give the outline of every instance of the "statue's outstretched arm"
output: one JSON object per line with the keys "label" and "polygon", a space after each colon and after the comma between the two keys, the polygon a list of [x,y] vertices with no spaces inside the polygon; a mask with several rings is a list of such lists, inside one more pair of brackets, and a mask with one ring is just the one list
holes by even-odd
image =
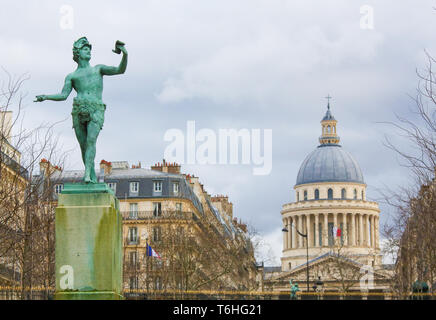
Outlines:
{"label": "statue's outstretched arm", "polygon": [[45,100],[62,101],[66,100],[68,97],[72,90],[72,81],[70,75],[68,75],[65,79],[64,87],[63,88],[61,93],[60,94],[48,95],[40,95],[36,96],[36,100],[33,101],[35,102],[41,102]]}
{"label": "statue's outstretched arm", "polygon": [[127,60],[128,54],[124,44],[120,45],[117,41],[117,45],[116,48],[120,50],[118,51],[123,53],[123,55],[121,61],[118,67],[102,65],[99,65],[101,74],[104,75],[112,75],[123,74],[125,71],[127,67]]}

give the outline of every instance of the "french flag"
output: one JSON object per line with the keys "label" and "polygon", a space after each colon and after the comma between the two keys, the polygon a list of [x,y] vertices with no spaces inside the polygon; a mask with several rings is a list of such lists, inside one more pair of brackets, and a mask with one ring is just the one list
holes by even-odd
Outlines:
{"label": "french flag", "polygon": [[146,252],[146,256],[151,257],[158,257],[156,258],[161,259],[160,255],[147,243]]}
{"label": "french flag", "polygon": [[333,228],[333,235],[336,237],[341,237],[341,229],[336,227],[335,225]]}

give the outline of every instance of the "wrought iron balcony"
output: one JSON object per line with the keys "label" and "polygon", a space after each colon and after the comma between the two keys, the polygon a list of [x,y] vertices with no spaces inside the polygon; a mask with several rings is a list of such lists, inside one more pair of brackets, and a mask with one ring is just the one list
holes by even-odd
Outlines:
{"label": "wrought iron balcony", "polygon": [[128,245],[139,245],[140,243],[140,238],[138,237],[134,238],[126,237],[125,240],[125,244]]}
{"label": "wrought iron balcony", "polygon": [[161,219],[194,219],[193,216],[194,216],[193,212],[186,212],[174,210],[172,211],[123,211],[121,212],[123,220],[140,220]]}

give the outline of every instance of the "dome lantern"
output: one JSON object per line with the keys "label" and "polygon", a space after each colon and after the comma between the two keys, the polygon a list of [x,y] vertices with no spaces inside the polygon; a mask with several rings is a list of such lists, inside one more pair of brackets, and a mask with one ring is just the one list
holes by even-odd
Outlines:
{"label": "dome lantern", "polygon": [[340,140],[339,136],[337,135],[336,126],[337,122],[335,118],[333,116],[330,110],[330,101],[331,97],[329,95],[326,97],[328,100],[327,111],[324,117],[321,121],[322,129],[322,134],[320,138],[319,137],[319,141],[321,145],[330,144],[338,144]]}

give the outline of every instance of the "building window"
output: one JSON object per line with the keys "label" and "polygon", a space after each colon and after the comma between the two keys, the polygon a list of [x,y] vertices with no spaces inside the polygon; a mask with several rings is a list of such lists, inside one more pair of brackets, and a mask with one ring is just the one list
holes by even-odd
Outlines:
{"label": "building window", "polygon": [[299,192],[297,192],[297,202],[299,202]]}
{"label": "building window", "polygon": [[130,203],[130,207],[129,216],[130,219],[137,219],[138,215],[138,203]]}
{"label": "building window", "polygon": [[139,182],[130,182],[130,192],[133,193],[138,193],[139,191]]}
{"label": "building window", "polygon": [[63,184],[57,184],[54,186],[54,190],[55,194],[60,194],[62,192],[63,188]]}
{"label": "building window", "polygon": [[116,183],[112,182],[110,182],[109,181],[108,186],[114,193],[115,195],[116,191]]}
{"label": "building window", "polygon": [[154,181],[154,189],[153,187],[154,192],[158,192],[158,193],[162,192],[162,181]]}
{"label": "building window", "polygon": [[292,268],[292,264],[290,261],[288,264],[289,270],[293,269]]}
{"label": "building window", "polygon": [[134,290],[137,289],[138,289],[138,278],[136,277],[130,277],[130,289]]}
{"label": "building window", "polygon": [[330,187],[328,190],[328,199],[331,200],[333,199],[333,191]]}
{"label": "building window", "polygon": [[342,199],[346,199],[346,190],[344,187],[341,191],[341,197]]}
{"label": "building window", "polygon": [[129,244],[136,244],[138,241],[137,231],[137,227],[130,227],[129,229],[128,236]]}
{"label": "building window", "polygon": [[157,290],[161,290],[162,288],[162,284],[161,277],[157,276],[155,279],[155,289]]}
{"label": "building window", "polygon": [[154,217],[160,217],[162,215],[161,206],[161,202],[153,202],[153,213]]}
{"label": "building window", "polygon": [[304,201],[305,201],[309,200],[307,198],[307,190],[305,190],[304,193]]}
{"label": "building window", "polygon": [[356,201],[357,197],[357,189],[354,189],[354,198]]}
{"label": "building window", "polygon": [[361,195],[363,201],[364,199],[364,191],[362,189]]}
{"label": "building window", "polygon": [[177,230],[176,235],[177,233],[177,235],[181,240],[184,236],[184,228],[182,227],[178,227]]}
{"label": "building window", "polygon": [[174,182],[173,185],[173,192],[176,196],[179,192],[179,182]]}
{"label": "building window", "polygon": [[137,252],[135,251],[131,251],[129,254],[129,258],[131,267],[135,267],[136,269],[137,261],[138,261],[137,258]]}
{"label": "building window", "polygon": [[179,214],[181,214],[182,210],[182,203],[176,203],[176,212]]}
{"label": "building window", "polygon": [[315,189],[315,199],[318,200],[319,198],[319,189]]}
{"label": "building window", "polygon": [[153,241],[157,242],[160,241],[161,241],[161,227],[157,226],[159,227],[154,227],[153,230]]}

